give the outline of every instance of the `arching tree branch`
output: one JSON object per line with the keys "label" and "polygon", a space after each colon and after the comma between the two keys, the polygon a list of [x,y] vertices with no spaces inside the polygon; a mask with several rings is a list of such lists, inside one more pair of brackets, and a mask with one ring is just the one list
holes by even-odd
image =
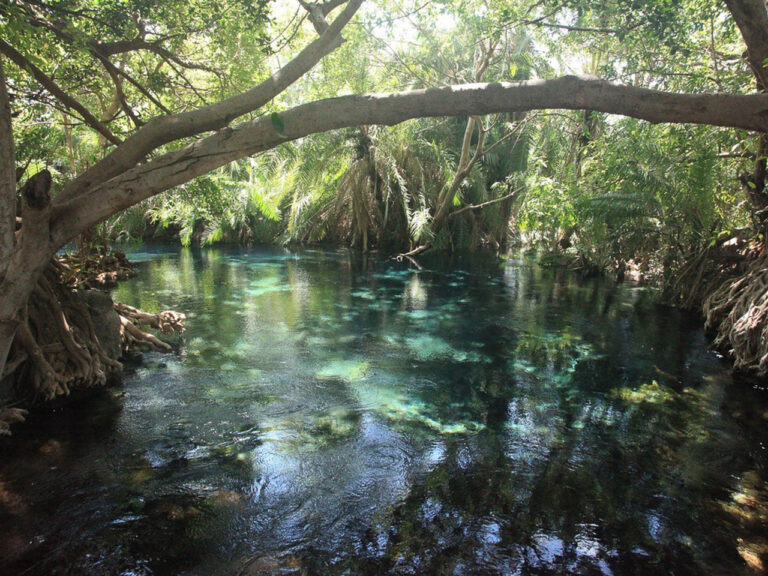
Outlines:
{"label": "arching tree branch", "polygon": [[279,130],[273,118],[266,117],[222,130],[179,151],[166,154],[134,168],[78,197],[56,197],[52,221],[52,248],[57,248],[94,224],[119,211],[232,161],[314,133],[369,124],[393,125],[415,117],[465,116],[544,109],[585,109],[629,116],[653,122],[694,123],[768,132],[768,95],[679,94],[614,84],[597,79],[568,76],[559,79],[513,83],[474,84],[380,95],[347,96],[305,104],[280,114]]}
{"label": "arching tree branch", "polygon": [[128,40],[123,40],[103,43],[92,43],[93,48],[98,54],[107,57],[142,50],[151,52],[159,56],[165,60],[173,62],[182,68],[198,70],[208,72],[219,76],[220,72],[210,67],[200,64],[185,61],[180,57],[164,47],[162,43],[165,39],[156,40],[151,42],[141,37]]}
{"label": "arching tree branch", "polygon": [[[104,67],[110,75],[117,86],[117,78],[122,77],[135,87],[143,95],[159,109],[166,114],[171,114],[171,111],[156,97],[145,87],[132,76],[114,64],[106,57],[94,51],[95,57]],[[126,102],[125,107],[128,106]]]}

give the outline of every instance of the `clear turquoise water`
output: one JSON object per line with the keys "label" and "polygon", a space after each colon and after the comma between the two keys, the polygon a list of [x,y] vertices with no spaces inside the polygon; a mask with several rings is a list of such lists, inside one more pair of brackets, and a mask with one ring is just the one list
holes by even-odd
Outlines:
{"label": "clear turquoise water", "polygon": [[143,363],[133,367],[121,388],[94,393],[75,407],[37,415],[0,451],[0,574],[746,574],[766,557],[768,394],[758,383],[732,382],[727,365],[709,347],[697,319],[655,304],[651,293],[636,286],[584,280],[566,272],[540,269],[531,261],[476,256],[449,261],[423,260],[424,269],[344,251],[188,250],[154,248],[132,254],[141,264],[137,277],[119,285],[115,298],[150,311],[173,309],[187,313],[187,332],[175,355],[146,354]]}

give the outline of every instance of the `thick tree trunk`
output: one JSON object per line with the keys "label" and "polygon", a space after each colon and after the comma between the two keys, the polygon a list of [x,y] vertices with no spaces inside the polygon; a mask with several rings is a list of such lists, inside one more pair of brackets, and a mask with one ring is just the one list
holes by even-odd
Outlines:
{"label": "thick tree trunk", "polygon": [[[755,78],[758,92],[768,93],[768,69],[766,65],[768,58],[768,11],[764,0],[724,0],[741,33],[747,48],[745,55]],[[768,195],[766,189],[766,156],[768,152],[768,136],[763,134],[758,139],[754,165],[751,172],[740,176],[744,192],[751,204],[754,218],[758,226],[764,234],[768,232]]]}
{"label": "thick tree trunk", "polygon": [[10,104],[6,86],[2,57],[0,57],[0,282],[4,277],[9,264],[14,244],[15,221],[16,211],[16,179],[15,154],[11,118]]}
{"label": "thick tree trunk", "polygon": [[[10,106],[3,66],[3,60],[0,56],[0,284],[5,284],[5,279],[13,256],[16,210],[16,184],[15,155]],[[4,298],[0,298],[0,380],[2,380],[5,364],[18,323],[17,316],[17,302],[12,302]]]}
{"label": "thick tree trunk", "polygon": [[768,90],[768,68],[766,68],[766,59],[768,59],[768,13],[765,0],[724,0],[740,31],[747,48],[747,59],[758,82],[759,90]]}
{"label": "thick tree trunk", "polygon": [[15,327],[19,327],[29,298],[53,253],[51,248],[49,228],[51,174],[45,170],[29,179],[22,189],[22,227],[15,233],[16,241],[8,261],[6,273],[0,280],[0,358],[0,379],[5,373],[6,364]]}

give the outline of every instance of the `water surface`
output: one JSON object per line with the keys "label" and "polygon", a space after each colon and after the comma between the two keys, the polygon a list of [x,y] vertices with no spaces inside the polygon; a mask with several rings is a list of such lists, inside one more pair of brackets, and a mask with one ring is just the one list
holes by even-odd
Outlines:
{"label": "water surface", "polygon": [[710,349],[697,319],[655,304],[652,294],[641,287],[583,280],[566,272],[541,269],[530,261],[479,257],[423,262],[424,268],[342,251],[154,249],[132,254],[141,264],[138,276],[117,288],[115,298],[149,311],[173,309],[187,313],[187,333],[175,355],[147,354],[119,388],[95,393],[74,407],[37,415],[0,449],[0,574],[537,574],[753,574],[768,560],[767,393],[759,385],[731,382],[727,364]]}

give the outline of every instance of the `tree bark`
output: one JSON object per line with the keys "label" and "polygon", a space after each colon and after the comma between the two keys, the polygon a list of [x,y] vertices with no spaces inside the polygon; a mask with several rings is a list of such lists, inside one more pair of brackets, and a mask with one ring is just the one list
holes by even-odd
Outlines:
{"label": "tree bark", "polygon": [[[15,151],[12,128],[10,104],[3,67],[3,59],[0,55],[0,283],[4,282],[13,255],[16,211],[16,188]],[[2,310],[4,304],[0,301],[0,381],[4,370],[6,361],[18,324],[15,318],[15,314],[4,314]],[[4,395],[4,391],[0,389],[0,398]]]}
{"label": "tree bark", "polygon": [[45,170],[29,179],[22,189],[22,227],[16,234],[16,244],[10,255],[5,276],[0,279],[0,378],[4,371],[13,336],[21,322],[21,317],[30,295],[35,287],[41,274],[55,251],[51,246],[50,229],[50,221],[51,205],[50,200],[51,174]]}
{"label": "tree bark", "polygon": [[0,282],[4,277],[9,264],[14,244],[15,221],[16,211],[16,179],[15,150],[12,127],[10,104],[6,84],[2,56],[0,56]]}
{"label": "tree bark", "polygon": [[768,58],[768,13],[764,0],[725,0],[726,5],[739,29],[747,47],[747,59],[758,82],[759,90],[768,90],[768,70],[765,63]]}

